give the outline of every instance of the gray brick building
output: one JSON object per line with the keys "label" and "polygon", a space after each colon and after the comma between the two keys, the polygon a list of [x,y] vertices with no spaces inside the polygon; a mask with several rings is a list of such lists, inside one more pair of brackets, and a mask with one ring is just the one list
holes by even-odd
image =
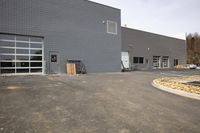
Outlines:
{"label": "gray brick building", "polygon": [[85,0],[1,0],[0,3],[0,69],[1,74],[10,73],[19,74],[23,73],[27,74],[60,73],[66,73],[65,63],[69,60],[81,60],[85,65],[87,72],[113,72],[120,71],[121,34],[121,23],[120,10],[118,9],[99,4]]}
{"label": "gray brick building", "polygon": [[55,74],[66,73],[66,65],[67,61],[82,61],[88,73],[107,72],[117,72],[121,71],[121,51],[124,55],[128,55],[129,62],[128,63],[129,68],[139,69],[140,70],[153,69],[172,68],[178,64],[186,64],[186,45],[184,40],[177,39],[147,32],[121,27],[121,10],[115,8],[85,0],[0,0],[0,74]]}
{"label": "gray brick building", "polygon": [[142,31],[128,28],[122,27],[122,50],[123,52],[127,52],[129,53],[130,65],[133,69],[144,70],[154,69],[173,68],[177,65],[180,64],[186,64],[186,45],[185,40],[178,39],[161,35],[156,34]]}

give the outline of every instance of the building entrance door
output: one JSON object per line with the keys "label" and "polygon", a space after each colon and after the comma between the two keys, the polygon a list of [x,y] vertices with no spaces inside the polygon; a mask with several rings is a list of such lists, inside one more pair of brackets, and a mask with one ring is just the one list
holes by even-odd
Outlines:
{"label": "building entrance door", "polygon": [[169,68],[169,56],[163,56],[162,59],[162,68]]}
{"label": "building entrance door", "polygon": [[50,51],[49,56],[50,54],[50,74],[56,74],[60,73],[60,66],[59,68],[60,62],[60,56],[58,51]]}
{"label": "building entrance door", "polygon": [[161,68],[161,57],[159,56],[153,56],[153,68],[158,69],[156,68]]}

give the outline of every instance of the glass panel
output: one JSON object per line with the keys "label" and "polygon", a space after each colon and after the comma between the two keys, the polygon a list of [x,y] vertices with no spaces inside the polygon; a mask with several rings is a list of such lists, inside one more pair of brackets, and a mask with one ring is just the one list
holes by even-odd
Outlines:
{"label": "glass panel", "polygon": [[133,63],[138,63],[138,57],[134,57],[133,61],[135,62]]}
{"label": "glass panel", "polygon": [[15,69],[2,69],[1,71],[0,69],[1,73],[2,74],[11,73],[15,73]]}
{"label": "glass panel", "polygon": [[16,54],[29,54],[29,50],[27,49],[16,49]]}
{"label": "glass panel", "polygon": [[178,59],[174,59],[174,66],[177,66],[178,64]]}
{"label": "glass panel", "polygon": [[42,42],[44,40],[41,38],[35,37],[31,37],[31,39],[29,39],[33,42]]}
{"label": "glass panel", "polygon": [[14,60],[15,58],[15,56],[13,55],[0,55],[0,60]]}
{"label": "glass panel", "polygon": [[31,48],[42,48],[42,44],[39,44],[31,43]]}
{"label": "glass panel", "polygon": [[16,62],[16,67],[29,67],[29,62]]}
{"label": "glass panel", "polygon": [[108,33],[117,34],[117,23],[112,21],[107,21],[107,31]]}
{"label": "glass panel", "polygon": [[43,69],[31,69],[31,73],[39,73],[40,72],[41,74],[42,70]]}
{"label": "glass panel", "polygon": [[29,69],[17,69],[17,73],[29,73]]}
{"label": "glass panel", "polygon": [[29,41],[29,37],[25,36],[16,36],[16,40],[19,41]]}
{"label": "glass panel", "polygon": [[42,54],[42,50],[31,50],[31,54]]}
{"label": "glass panel", "polygon": [[31,62],[31,67],[42,67],[42,62]]}
{"label": "glass panel", "polygon": [[15,43],[13,42],[8,42],[0,41],[0,46],[15,47]]}
{"label": "glass panel", "polygon": [[22,47],[29,48],[29,43],[21,43],[17,42],[16,45],[16,47]]}
{"label": "glass panel", "polygon": [[15,53],[15,49],[10,48],[12,49],[8,48],[0,48],[0,53],[9,53],[14,54]]}
{"label": "glass panel", "polygon": [[3,67],[15,67],[15,62],[0,62],[0,66]]}
{"label": "glass panel", "polygon": [[168,65],[169,57],[167,56],[163,56],[162,59],[162,64],[164,68],[168,67]]}
{"label": "glass panel", "polygon": [[29,56],[16,56],[16,59],[19,60],[29,60]]}
{"label": "glass panel", "polygon": [[42,56],[31,56],[31,60],[36,60],[40,61],[41,60],[42,62]]}
{"label": "glass panel", "polygon": [[142,57],[139,58],[139,63],[142,64],[144,63],[144,58]]}

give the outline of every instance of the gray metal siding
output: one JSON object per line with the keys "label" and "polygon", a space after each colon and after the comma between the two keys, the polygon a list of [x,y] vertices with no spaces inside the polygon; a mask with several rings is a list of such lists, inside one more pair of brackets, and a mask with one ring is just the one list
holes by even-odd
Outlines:
{"label": "gray metal siding", "polygon": [[[122,27],[122,51],[129,51],[131,58],[130,62],[137,68],[135,69],[151,69],[153,64],[153,56],[169,56],[170,60],[170,67],[172,68],[174,64],[174,59],[178,59],[179,60],[179,64],[186,64],[186,47],[185,40],[182,40],[174,38],[164,36],[146,32],[132,29]],[[131,57],[144,57],[145,59],[149,59],[149,64],[143,63],[145,64],[133,64],[133,58]],[[128,46],[131,44],[133,45],[132,49]],[[148,49],[149,47],[149,51]]]}
{"label": "gray metal siding", "polygon": [[[67,59],[81,59],[86,66],[88,72],[111,72],[120,71],[120,63],[121,41],[121,25],[120,10],[97,4],[83,0],[0,0],[0,32],[5,33],[10,33],[26,35],[40,36],[44,37],[45,53],[45,59],[47,63],[47,74],[49,71],[49,51],[58,51],[61,57],[60,62],[61,62],[60,67],[61,73],[66,73],[65,64]],[[118,24],[118,35],[106,34],[106,24],[102,22],[107,20],[116,21]]]}

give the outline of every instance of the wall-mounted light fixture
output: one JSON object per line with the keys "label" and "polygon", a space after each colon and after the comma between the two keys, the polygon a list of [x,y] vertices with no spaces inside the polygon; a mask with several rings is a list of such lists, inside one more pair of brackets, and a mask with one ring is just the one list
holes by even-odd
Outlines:
{"label": "wall-mounted light fixture", "polygon": [[107,22],[104,20],[101,22],[104,24]]}

